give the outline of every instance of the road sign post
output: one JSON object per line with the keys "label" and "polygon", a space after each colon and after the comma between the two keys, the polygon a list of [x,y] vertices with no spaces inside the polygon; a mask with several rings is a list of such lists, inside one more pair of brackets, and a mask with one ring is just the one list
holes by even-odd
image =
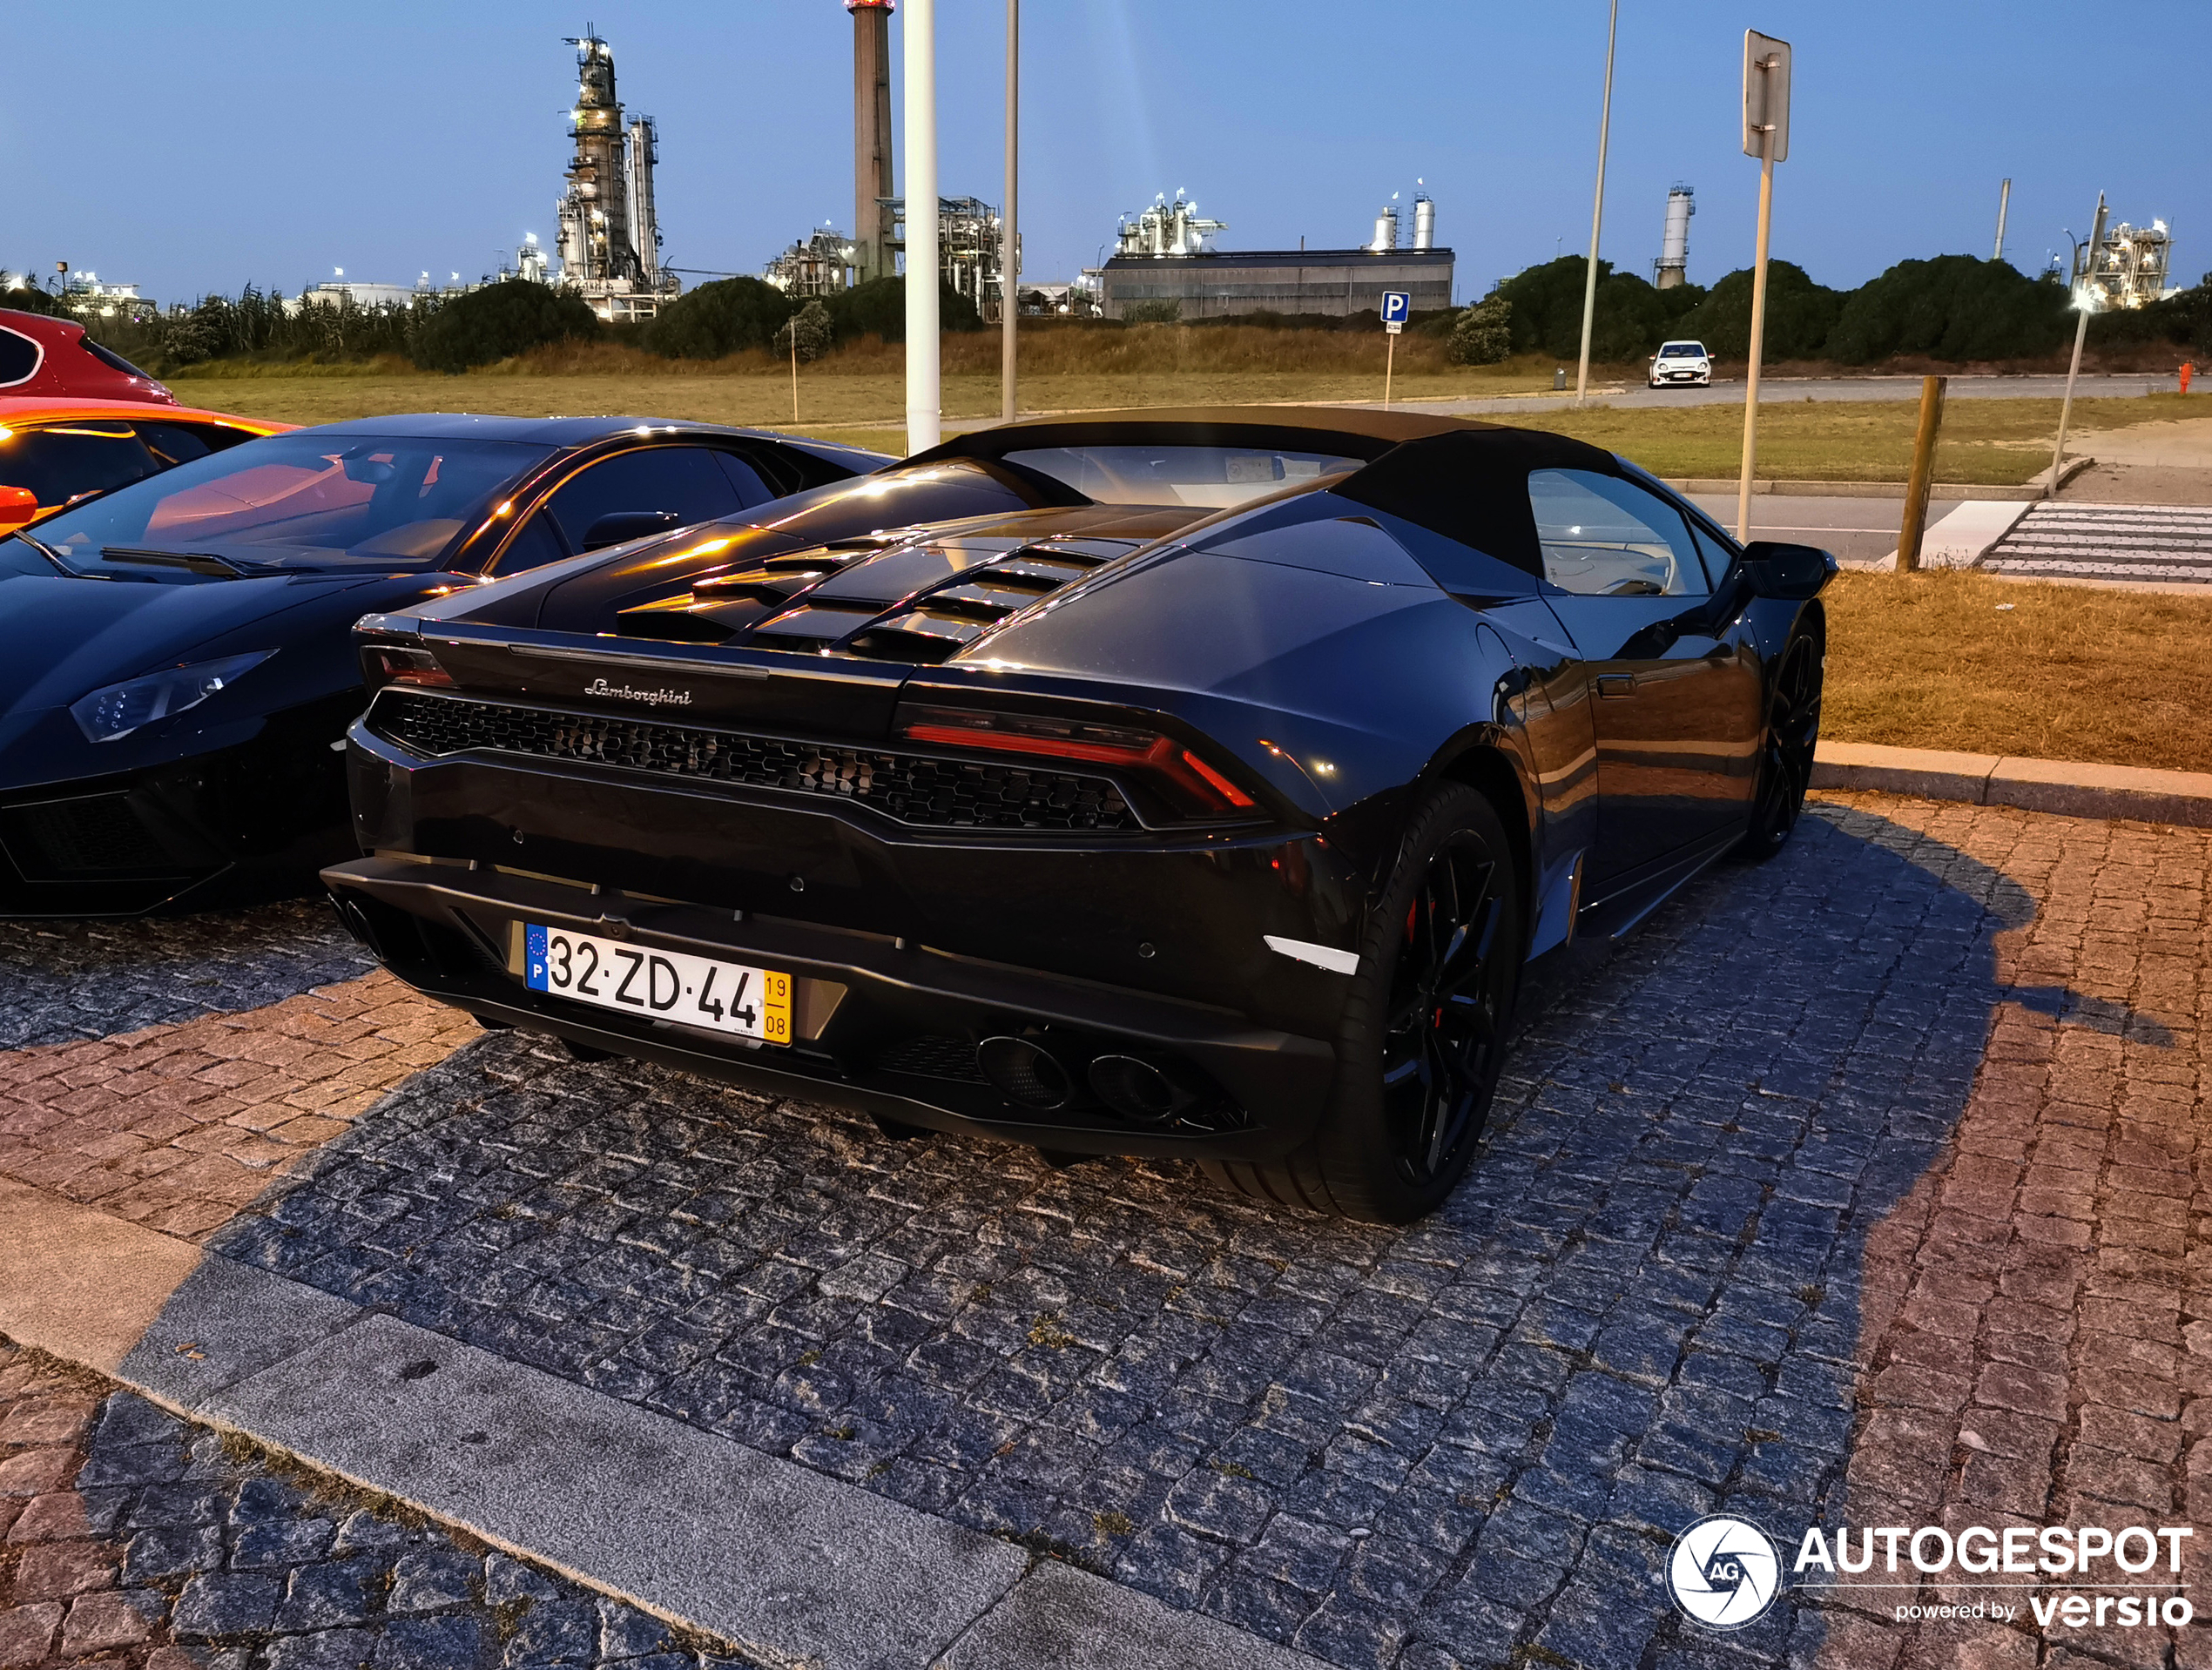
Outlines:
{"label": "road sign post", "polygon": [[2101,191],[2087,253],[2074,279],[2073,305],[2078,311],[2076,336],[2060,416],[2050,474],[2042,495],[2046,499],[2054,499],[2058,490],[2072,402],[2084,348],[2087,320],[2096,303],[2095,277],[2106,216],[2105,195]]}
{"label": "road sign post", "polygon": [[1381,296],[1379,315],[1388,339],[1386,355],[1386,387],[1383,405],[1386,411],[1391,404],[1392,385],[1394,372],[1394,349],[1396,339],[1410,317],[1412,298],[1409,293],[1385,291]]}
{"label": "road sign post", "polygon": [[1738,541],[1748,541],[1750,499],[1755,470],[1758,385],[1763,356],[1774,164],[1785,159],[1788,152],[1791,47],[1787,43],[1747,29],[1743,45],[1744,154],[1759,158],[1762,165],[1747,373],[1746,405],[1736,531]]}

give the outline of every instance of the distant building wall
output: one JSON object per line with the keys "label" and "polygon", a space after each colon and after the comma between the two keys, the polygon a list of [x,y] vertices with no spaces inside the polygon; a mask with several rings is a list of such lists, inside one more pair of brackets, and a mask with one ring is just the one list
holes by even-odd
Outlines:
{"label": "distant building wall", "polygon": [[1173,300],[1185,320],[1254,313],[1342,315],[1378,313],[1385,290],[1410,292],[1416,313],[1445,310],[1452,305],[1453,252],[1440,248],[1374,253],[1363,250],[1270,251],[1151,257],[1113,257],[1102,270],[1102,305],[1107,318],[1123,318],[1132,303]]}

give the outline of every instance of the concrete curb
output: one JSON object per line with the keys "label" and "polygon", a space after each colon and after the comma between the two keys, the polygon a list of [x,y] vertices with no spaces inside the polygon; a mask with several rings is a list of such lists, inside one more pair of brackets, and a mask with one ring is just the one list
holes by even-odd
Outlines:
{"label": "concrete curb", "polygon": [[106,1374],[185,1417],[241,1434],[668,1620],[703,1629],[767,1664],[849,1670],[1051,1664],[1074,1670],[1323,1670],[1317,1661],[1202,1613],[1179,1612],[1138,1591],[597,1391],[53,1195],[12,1182],[0,1185],[0,1333]]}
{"label": "concrete curb", "polygon": [[[1753,481],[1752,495],[1903,499],[1906,482],[1763,479]],[[2029,503],[2045,498],[2047,468],[2025,484],[1937,483],[1930,488],[1931,502],[1973,501]],[[1739,479],[1732,478],[1665,478],[1666,485],[1679,493],[1705,495],[1734,494],[1739,490]],[[2061,488],[2097,461],[2086,455],[2068,460],[2060,476]]]}
{"label": "concrete curb", "polygon": [[1814,789],[1883,791],[1930,799],[1995,805],[2087,818],[2129,820],[2192,827],[2212,827],[2212,774],[1823,741],[1817,744],[1811,783]]}

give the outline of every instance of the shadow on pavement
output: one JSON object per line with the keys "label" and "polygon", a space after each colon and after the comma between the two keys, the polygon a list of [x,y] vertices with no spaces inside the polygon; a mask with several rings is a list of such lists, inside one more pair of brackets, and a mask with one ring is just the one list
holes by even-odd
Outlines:
{"label": "shadow on pavement", "polygon": [[[1758,1521],[1791,1551],[1805,1525],[1839,1518],[1858,1406],[1867,1239],[1945,1151],[2004,1005],[2154,1043],[2161,1029],[2115,1003],[1999,980],[1994,939],[2033,917],[2033,898],[1999,872],[1912,829],[1862,811],[1820,806],[1773,864],[1710,875],[1614,952],[1543,971],[1478,1170],[1440,1217],[1399,1232],[1298,1217],[1215,1193],[1190,1167],[1101,1162],[1056,1173],[1019,1148],[883,1139],[866,1120],[803,1104],[770,1105],[650,1067],[577,1064],[547,1041],[495,1034],[418,1074],[209,1242],[210,1248],[1035,1547],[1341,1664],[1638,1663],[1721,1645],[1676,1615],[1659,1576],[1675,1533],[1723,1508]],[[1725,1644],[1769,1663],[1818,1651],[1827,1610],[1791,1595]]]}

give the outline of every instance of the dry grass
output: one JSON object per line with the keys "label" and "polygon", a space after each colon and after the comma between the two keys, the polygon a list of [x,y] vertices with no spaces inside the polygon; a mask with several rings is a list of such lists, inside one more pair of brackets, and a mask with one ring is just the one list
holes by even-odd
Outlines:
{"label": "dry grass", "polygon": [[1844,574],[1825,593],[1831,635],[1822,734],[1835,740],[2212,772],[2212,678],[2202,648],[2212,634],[2212,598],[2008,581],[1974,572],[1932,572],[1912,576]]}
{"label": "dry grass", "polygon": [[[1905,482],[1908,474],[1918,413],[1918,393],[1898,401],[1762,402],[1757,474],[1763,479]],[[1540,413],[1498,419],[1570,434],[1628,455],[1663,477],[1735,477],[1740,468],[1743,414],[1740,406],[1685,406],[1670,408],[1616,408]],[[1936,480],[1952,483],[2018,484],[2047,468],[2060,407],[2058,400],[2013,398],[1947,401],[1936,460]],[[2135,398],[2076,400],[2072,421],[2074,431],[2111,429],[2212,412],[2212,396],[2162,394]]]}

